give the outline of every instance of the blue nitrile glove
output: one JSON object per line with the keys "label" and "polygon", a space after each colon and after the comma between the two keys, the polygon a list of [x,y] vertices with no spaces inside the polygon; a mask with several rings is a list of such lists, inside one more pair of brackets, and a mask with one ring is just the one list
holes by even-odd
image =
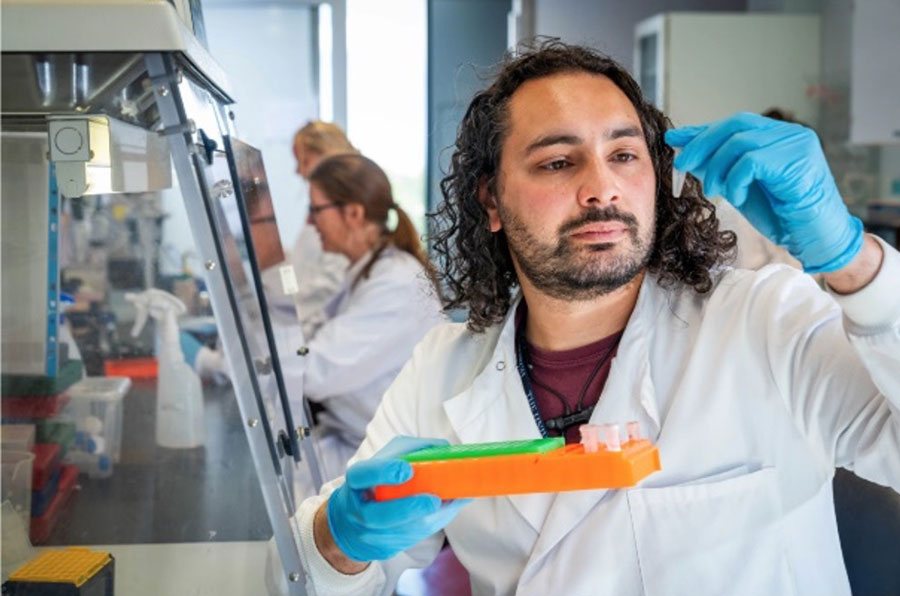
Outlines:
{"label": "blue nitrile glove", "polygon": [[843,268],[858,254],[863,244],[863,227],[861,221],[849,213],[839,193],[822,151],[818,138],[812,130],[801,125],[774,120],[752,113],[741,113],[714,123],[668,130],[664,139],[670,146],[684,148],[674,163],[675,168],[691,173],[701,180],[707,196],[721,195],[731,203],[762,233],[774,242],[787,248],[809,273],[831,272]]}
{"label": "blue nitrile glove", "polygon": [[179,336],[180,346],[186,363],[192,368],[194,368],[197,356],[200,350],[203,346],[191,333],[184,331],[180,331]]}
{"label": "blue nitrile glove", "polygon": [[357,462],[347,470],[344,484],[331,494],[327,507],[327,520],[335,542],[347,557],[362,562],[388,559],[409,548],[444,528],[471,499],[458,499],[443,503],[438,496],[425,494],[380,502],[373,501],[370,489],[383,484],[400,484],[412,478],[412,468],[408,462],[398,459],[398,456],[426,447],[448,444],[444,439],[421,439],[401,436],[395,438],[368,460]]}

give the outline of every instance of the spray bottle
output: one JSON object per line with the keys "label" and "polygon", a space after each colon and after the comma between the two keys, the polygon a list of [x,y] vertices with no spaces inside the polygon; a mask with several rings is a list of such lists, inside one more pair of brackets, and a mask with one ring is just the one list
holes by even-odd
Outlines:
{"label": "spray bottle", "polygon": [[152,288],[137,294],[128,293],[124,298],[135,305],[137,315],[131,335],[135,337],[140,333],[149,316],[153,317],[156,327],[156,347],[158,363],[158,376],[156,422],[156,441],[159,446],[170,448],[191,448],[204,445],[205,439],[205,426],[203,397],[200,379],[194,371],[185,361],[180,345],[177,317],[187,311],[184,303],[174,295],[158,289]]}

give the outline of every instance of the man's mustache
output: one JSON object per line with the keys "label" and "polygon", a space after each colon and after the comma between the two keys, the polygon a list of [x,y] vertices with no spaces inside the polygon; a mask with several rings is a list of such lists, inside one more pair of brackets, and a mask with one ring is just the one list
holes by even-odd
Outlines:
{"label": "man's mustache", "polygon": [[615,221],[619,221],[627,225],[632,232],[637,228],[638,224],[636,217],[632,214],[619,211],[615,206],[598,209],[600,208],[591,209],[576,219],[567,222],[560,227],[560,234],[565,234],[575,230],[586,224],[597,222]]}

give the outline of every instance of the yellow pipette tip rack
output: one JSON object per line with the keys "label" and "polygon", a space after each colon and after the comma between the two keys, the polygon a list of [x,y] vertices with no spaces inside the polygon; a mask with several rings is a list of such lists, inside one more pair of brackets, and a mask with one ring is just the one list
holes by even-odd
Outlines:
{"label": "yellow pipette tip rack", "polygon": [[[72,594],[80,594],[79,589],[95,579],[99,582],[106,582],[109,589],[106,591],[90,592],[98,594],[112,593],[112,574],[114,559],[109,553],[91,550],[84,547],[70,547],[65,549],[44,552],[15,571],[4,585],[4,594],[38,594],[35,590],[38,584],[70,585]],[[106,577],[98,577],[104,572]]]}

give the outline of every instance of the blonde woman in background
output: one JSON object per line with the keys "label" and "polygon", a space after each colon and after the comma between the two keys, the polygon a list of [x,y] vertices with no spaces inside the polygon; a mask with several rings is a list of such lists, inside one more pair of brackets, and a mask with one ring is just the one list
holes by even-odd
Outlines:
{"label": "blonde woman in background", "polygon": [[310,173],[321,160],[328,156],[347,153],[358,153],[358,151],[350,142],[343,130],[335,124],[318,120],[308,122],[296,132],[293,143],[293,152],[297,165],[296,171],[304,180],[308,180]]}
{"label": "blonde woman in background", "polygon": [[[341,286],[348,264],[346,258],[339,254],[323,252],[320,239],[314,227],[307,222],[301,229],[293,245],[286,255],[285,261],[293,266],[298,282],[299,291],[290,303],[278,302],[288,317],[295,316],[299,318],[301,327],[306,337],[311,337],[326,318],[323,309]],[[292,149],[297,165],[296,172],[307,181],[309,174],[322,159],[333,155],[358,153],[340,127],[332,123],[315,120],[307,123],[295,133]],[[296,304],[296,314],[292,311]]]}

